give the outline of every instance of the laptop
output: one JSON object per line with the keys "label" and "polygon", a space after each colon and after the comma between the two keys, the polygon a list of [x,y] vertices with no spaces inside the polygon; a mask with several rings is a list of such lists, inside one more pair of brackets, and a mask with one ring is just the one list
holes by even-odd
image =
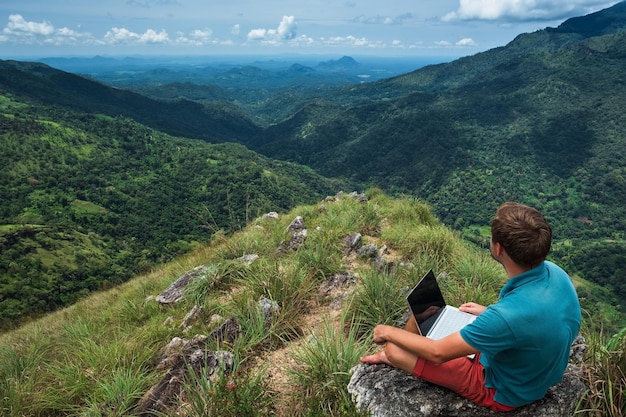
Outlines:
{"label": "laptop", "polygon": [[475,320],[477,316],[461,311],[455,307],[447,305],[441,292],[435,276],[431,268],[412,290],[407,297],[408,303],[417,323],[420,334],[429,338],[436,340],[441,339],[450,334],[460,330],[461,328]]}

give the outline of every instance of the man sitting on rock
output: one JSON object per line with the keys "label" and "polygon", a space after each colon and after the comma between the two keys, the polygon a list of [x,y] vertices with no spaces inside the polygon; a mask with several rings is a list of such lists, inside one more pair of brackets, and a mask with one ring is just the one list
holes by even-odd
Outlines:
{"label": "man sitting on rock", "polygon": [[561,380],[569,358],[570,347],[580,328],[581,314],[577,295],[569,277],[562,269],[545,259],[550,249],[552,233],[551,227],[539,211],[524,205],[510,202],[500,205],[491,224],[491,254],[505,269],[508,280],[500,292],[498,302],[487,307],[472,302],[461,305],[459,309],[478,316],[473,322],[457,332],[439,340],[434,340],[421,336],[414,318],[410,319],[404,329],[383,325],[375,326],[373,338],[374,342],[385,347],[380,352],[360,358],[363,363],[383,363],[406,371],[423,380],[448,388],[475,403],[495,411],[509,411],[542,398],[550,387]]}

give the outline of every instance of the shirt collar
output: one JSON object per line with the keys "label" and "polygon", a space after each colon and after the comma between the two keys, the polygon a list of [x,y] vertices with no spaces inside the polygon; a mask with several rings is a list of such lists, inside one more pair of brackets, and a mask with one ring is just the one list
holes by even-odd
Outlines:
{"label": "shirt collar", "polygon": [[505,297],[507,293],[511,292],[517,288],[535,280],[540,279],[540,277],[544,276],[544,271],[546,266],[544,261],[536,267],[516,276],[509,279],[506,283],[501,290],[498,298],[499,300]]}

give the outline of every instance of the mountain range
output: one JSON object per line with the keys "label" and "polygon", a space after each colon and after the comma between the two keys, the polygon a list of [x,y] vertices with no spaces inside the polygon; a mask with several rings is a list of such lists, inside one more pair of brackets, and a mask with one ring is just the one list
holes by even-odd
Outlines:
{"label": "mountain range", "polygon": [[[305,184],[325,184],[317,192],[328,191],[333,179],[362,188],[378,187],[390,193],[408,194],[432,204],[438,217],[473,242],[487,245],[489,218],[501,201],[516,200],[538,207],[552,221],[555,232],[553,256],[573,272],[613,289],[623,303],[626,298],[626,244],[624,238],[626,224],[626,116],[623,111],[626,94],[626,1],[605,10],[569,20],[557,27],[520,35],[508,45],[443,64],[430,65],[405,74],[372,82],[333,79],[317,89],[314,83],[281,85],[265,71],[250,66],[229,70],[238,83],[201,84],[198,78],[162,84],[149,83],[134,76],[116,80],[125,88],[55,69],[42,63],[0,61],[0,90],[3,96],[2,139],[19,137],[25,129],[31,140],[41,136],[42,124],[48,131],[58,122],[62,126],[54,134],[57,141],[69,129],[91,137],[113,119],[115,128],[98,140],[101,144],[115,136],[124,152],[115,158],[132,158],[144,168],[167,166],[171,143],[187,143],[199,148],[229,141],[247,147],[237,149],[237,163],[264,155],[264,162],[252,164],[262,178],[265,165],[277,161],[289,162],[294,170],[309,168]],[[4,183],[3,204],[15,209],[3,209],[3,222],[14,225],[32,206],[36,192],[45,194],[40,176],[29,177],[32,191],[17,181]],[[115,212],[102,200],[97,200],[92,184],[100,182],[100,188],[114,186],[93,174],[90,180],[64,188],[55,186],[75,210],[78,200]],[[44,145],[33,145],[29,154],[1,152],[5,167],[27,166],[29,159],[47,158]],[[288,71],[299,81],[312,72],[307,66],[292,66]],[[357,65],[350,57],[328,66],[338,70]],[[137,136],[142,139],[139,149],[121,141]],[[86,175],[95,159],[86,159],[81,175]],[[67,141],[63,149],[70,154],[77,144]],[[160,71],[164,78],[173,82],[176,74]],[[199,158],[189,169],[193,172],[203,163]],[[95,226],[84,223],[85,233]],[[164,228],[165,219],[154,225]],[[110,177],[122,178],[119,171]],[[154,207],[164,203],[154,199]],[[156,144],[149,138],[160,137]]]}

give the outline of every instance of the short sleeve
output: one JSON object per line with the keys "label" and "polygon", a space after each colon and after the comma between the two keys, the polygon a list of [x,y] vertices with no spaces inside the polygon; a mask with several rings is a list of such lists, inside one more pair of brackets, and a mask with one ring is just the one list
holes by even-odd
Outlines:
{"label": "short sleeve", "polygon": [[470,345],[482,353],[494,356],[498,353],[516,346],[517,342],[515,335],[508,324],[494,306],[490,306],[471,323],[464,327],[460,332],[462,338]]}

